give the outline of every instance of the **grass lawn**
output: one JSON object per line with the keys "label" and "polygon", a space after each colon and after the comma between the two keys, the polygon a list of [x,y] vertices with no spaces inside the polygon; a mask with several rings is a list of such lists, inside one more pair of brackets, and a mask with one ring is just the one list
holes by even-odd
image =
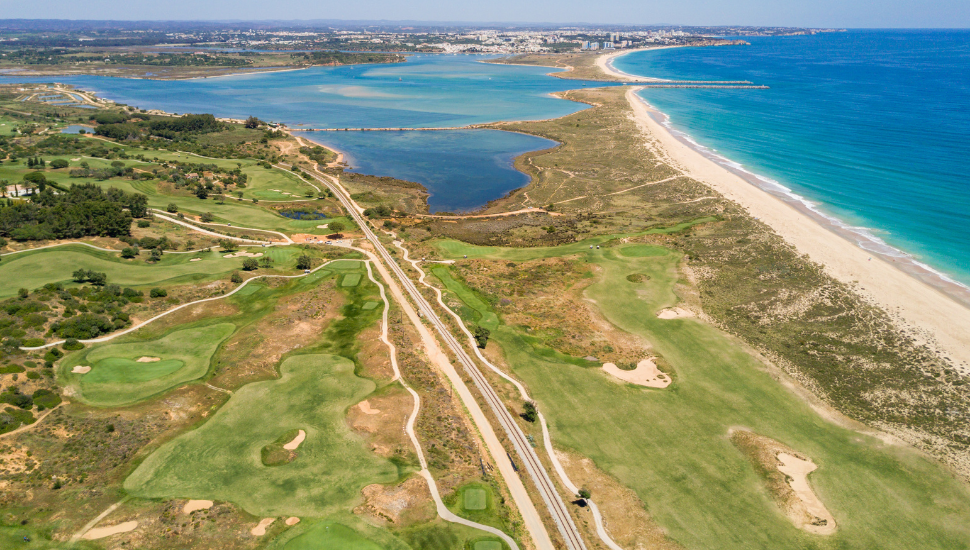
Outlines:
{"label": "grass lawn", "polygon": [[[57,247],[3,256],[0,266],[0,299],[16,295],[19,288],[28,282],[31,289],[40,287],[47,283],[61,282],[68,286],[73,285],[72,274],[78,268],[106,273],[109,283],[135,287],[143,287],[208,281],[218,279],[242,267],[243,258],[225,258],[217,251],[204,251],[197,254],[165,254],[160,262],[152,264],[146,262],[147,252],[143,251],[139,258],[128,260],[122,259],[119,254],[96,250],[80,245],[65,245]],[[276,266],[284,269],[294,267],[297,256],[303,252],[296,247],[269,247],[260,251],[274,259]],[[202,258],[203,261],[190,262],[194,258]],[[25,281],[24,274],[30,274],[29,280]],[[274,271],[261,269],[260,272]]]}
{"label": "grass lawn", "polygon": [[[673,367],[674,383],[663,391],[613,383],[599,368],[585,368],[574,361],[563,361],[535,345],[515,328],[500,324],[491,337],[501,345],[515,374],[527,384],[548,420],[555,445],[580,452],[638,494],[654,518],[675,541],[690,549],[865,548],[970,548],[970,491],[947,471],[909,448],[893,446],[829,423],[765,371],[765,367],[730,338],[710,326],[693,319],[660,320],[656,312],[677,302],[673,291],[679,254],[647,245],[624,245],[598,250],[569,245],[559,248],[562,254],[582,252],[580,258],[598,264],[597,280],[585,292],[607,319],[625,331],[644,337]],[[840,525],[836,534],[820,538],[796,529],[771,499],[754,469],[728,439],[728,428],[742,426],[785,443],[808,455],[820,467],[808,479]],[[461,245],[459,252],[474,257],[524,260],[552,256],[555,249],[511,250]],[[471,322],[489,313],[482,300],[470,300],[463,312]],[[461,299],[471,292],[448,276],[443,283]],[[632,273],[649,274],[648,284],[628,282],[626,276]],[[445,242],[442,248],[453,251],[460,248]]]}
{"label": "grass lawn", "polygon": [[[100,345],[63,363],[59,368],[59,376],[63,382],[79,389],[77,395],[83,402],[96,406],[119,406],[139,401],[205,375],[209,368],[210,360],[220,343],[233,333],[236,326],[227,322],[203,327],[177,330],[159,339],[129,343]],[[74,365],[87,365],[93,368],[88,374],[74,374],[70,372]],[[141,357],[157,357],[161,361],[151,362],[136,362]]]}
{"label": "grass lawn", "polygon": [[242,191],[245,199],[255,198],[262,200],[285,200],[304,199],[306,191],[312,192],[313,197],[317,196],[317,190],[291,173],[277,169],[266,169],[260,166],[251,166],[241,170],[249,177],[245,187]]}
{"label": "grass lawn", "polygon": [[[164,445],[144,461],[124,482],[124,488],[133,495],[145,498],[194,498],[232,501],[254,516],[324,517],[329,513],[350,508],[360,501],[360,490],[368,484],[394,482],[399,476],[396,466],[367,449],[360,438],[347,427],[345,417],[347,408],[358,402],[375,389],[375,383],[355,376],[353,362],[334,355],[317,354],[293,356],[281,363],[281,379],[252,383],[244,386],[204,425]],[[261,449],[292,429],[304,429],[307,435],[292,462],[274,467],[263,466],[261,459]]]}
{"label": "grass lawn", "polygon": [[361,275],[357,273],[350,273],[343,276],[341,286],[346,287],[354,287],[358,285],[361,279]]}
{"label": "grass lawn", "polygon": [[485,489],[474,487],[464,489],[463,494],[463,503],[462,505],[465,510],[477,511],[486,509],[488,501],[488,495]]}
{"label": "grass lawn", "polygon": [[339,550],[385,550],[385,547],[363,536],[356,531],[339,523],[320,522],[301,535],[290,540],[284,546],[284,550],[324,550],[328,549]]}

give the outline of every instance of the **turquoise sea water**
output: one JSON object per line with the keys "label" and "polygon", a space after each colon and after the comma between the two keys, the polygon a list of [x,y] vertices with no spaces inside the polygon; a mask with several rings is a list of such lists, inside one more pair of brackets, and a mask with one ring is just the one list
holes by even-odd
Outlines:
{"label": "turquoise sea water", "polygon": [[647,102],[669,116],[668,125],[721,157],[720,162],[761,176],[760,183],[805,201],[867,249],[894,257],[898,262],[917,261],[964,285],[970,284],[970,31],[854,31],[801,37],[749,38],[751,47],[687,48],[632,53],[614,60],[614,67],[627,73],[673,79],[708,80],[748,80],[771,87],[767,90],[647,89],[640,94]]}
{"label": "turquoise sea water", "polygon": [[[293,128],[453,127],[504,120],[523,120],[561,117],[587,107],[552,97],[550,93],[579,87],[583,84],[547,76],[554,69],[482,63],[488,57],[475,55],[416,55],[399,64],[349,66],[177,81],[141,80],[91,76],[57,77],[57,81],[75,85],[120,103],[178,113],[212,113],[221,117],[244,118],[252,114],[264,120],[283,122]],[[498,131],[398,132],[321,132],[304,134],[307,138],[346,152],[354,171],[422,182],[431,192],[430,210],[471,210],[526,184],[529,178],[512,168],[513,157],[528,151],[550,147],[552,143],[543,139]],[[10,76],[0,80],[46,82],[51,77],[27,79]]]}

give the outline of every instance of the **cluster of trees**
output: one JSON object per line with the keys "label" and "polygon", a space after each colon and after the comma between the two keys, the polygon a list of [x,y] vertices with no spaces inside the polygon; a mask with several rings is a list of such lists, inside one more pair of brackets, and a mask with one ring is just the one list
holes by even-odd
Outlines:
{"label": "cluster of trees", "polygon": [[[221,131],[226,129],[226,125],[217,121],[212,114],[190,114],[175,118],[164,117],[149,120],[129,121],[120,113],[121,121],[102,123],[95,117],[99,124],[94,130],[94,134],[117,140],[133,140],[140,139],[144,135],[156,136],[171,140],[181,139],[187,135],[202,134]],[[119,117],[113,116],[110,120],[115,120]]]}
{"label": "cluster of trees", "polygon": [[148,200],[146,196],[138,193],[130,194],[112,187],[106,191],[94,184],[75,185],[56,194],[49,189],[44,189],[38,194],[34,194],[29,202],[8,200],[0,202],[0,236],[12,238],[19,241],[76,238],[87,236],[106,236],[117,237],[129,235],[133,218],[142,218],[148,216]]}
{"label": "cluster of trees", "polygon": [[379,206],[368,208],[364,211],[364,215],[370,218],[375,218],[379,219],[391,217],[395,215],[395,211],[389,207],[385,205],[379,205]]}
{"label": "cluster of trees", "polygon": [[103,272],[98,272],[91,270],[77,269],[72,274],[72,280],[78,283],[88,282],[96,286],[104,286],[107,281],[107,275]]}
{"label": "cluster of trees", "polygon": [[91,178],[103,181],[113,177],[134,176],[134,171],[132,167],[125,167],[124,162],[116,160],[112,162],[110,167],[91,169],[85,163],[79,168],[70,170],[69,175],[73,178]]}

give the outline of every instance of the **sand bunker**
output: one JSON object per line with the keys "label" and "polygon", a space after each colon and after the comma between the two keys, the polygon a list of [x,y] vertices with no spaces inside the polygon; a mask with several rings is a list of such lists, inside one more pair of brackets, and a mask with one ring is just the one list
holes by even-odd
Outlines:
{"label": "sand bunker", "polygon": [[250,257],[259,257],[263,255],[262,253],[254,253],[241,251],[230,254],[224,255],[224,258]]}
{"label": "sand bunker", "polygon": [[208,509],[212,507],[214,503],[210,500],[189,500],[183,507],[183,514],[190,514],[195,511]]}
{"label": "sand bunker", "polygon": [[663,319],[672,319],[690,317],[694,317],[694,313],[688,310],[677,307],[672,308],[668,308],[663,310],[658,313],[658,318]]}
{"label": "sand bunker", "polygon": [[291,451],[297,449],[300,445],[306,438],[306,432],[303,430],[299,430],[297,436],[292,440],[284,445],[282,449]]}
{"label": "sand bunker", "polygon": [[161,360],[162,359],[158,357],[144,356],[137,359],[136,362],[142,363],[157,362]]}
{"label": "sand bunker", "polygon": [[190,262],[194,262],[201,261],[201,258],[194,258],[189,260]]}
{"label": "sand bunker", "polygon": [[292,526],[297,524],[300,522],[300,518],[296,517],[290,517],[285,520],[285,524],[288,526]]}
{"label": "sand bunker", "polygon": [[129,532],[138,527],[138,521],[129,521],[112,526],[90,529],[81,537],[86,540],[95,540],[107,537],[116,534]]}
{"label": "sand bunker", "polygon": [[317,225],[316,228],[323,229],[324,229],[328,228],[329,224],[323,224],[321,225]]}
{"label": "sand bunker", "polygon": [[260,521],[257,526],[251,529],[251,534],[254,536],[263,536],[266,532],[266,528],[270,526],[274,522],[276,518],[265,518]]}
{"label": "sand bunker", "polygon": [[632,370],[623,370],[612,363],[604,363],[603,370],[607,373],[623,381],[639,385],[656,388],[665,388],[670,384],[671,380],[669,376],[661,372],[651,358],[646,358],[638,363],[636,369]]}
{"label": "sand bunker", "polygon": [[365,400],[358,404],[359,407],[364,414],[371,415],[379,414],[381,412],[380,410],[371,408],[369,401]]}
{"label": "sand bunker", "polygon": [[800,528],[810,532],[822,535],[826,535],[834,533],[837,527],[834,518],[814,492],[808,483],[807,475],[816,470],[817,466],[810,460],[804,460],[787,453],[779,453],[777,457],[778,461],[777,469],[787,476],[788,483],[800,501],[804,504],[805,508],[812,520],[807,522],[800,522],[796,520],[796,525]]}
{"label": "sand bunker", "polygon": [[83,366],[79,365],[74,367],[73,368],[71,372],[74,373],[81,374],[85,374],[91,371],[91,367],[89,366]]}

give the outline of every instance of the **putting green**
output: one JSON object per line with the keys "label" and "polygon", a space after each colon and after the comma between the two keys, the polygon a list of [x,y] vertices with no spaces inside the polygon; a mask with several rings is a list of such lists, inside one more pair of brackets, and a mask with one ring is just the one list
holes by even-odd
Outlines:
{"label": "putting green", "polygon": [[[360,437],[346,427],[345,410],[374,391],[375,383],[355,376],[353,362],[339,356],[318,354],[289,357],[281,364],[281,379],[248,384],[235,392],[229,401],[204,425],[165,444],[143,462],[124,482],[125,491],[140,498],[193,498],[231,501],[255,516],[325,517],[330,513],[350,509],[360,501],[360,491],[368,484],[394,482],[398,477],[397,468],[365,447]],[[261,450],[292,429],[304,429],[306,437],[292,462],[271,467],[262,465]]]}
{"label": "putting green", "polygon": [[[69,384],[77,387],[80,399],[87,404],[98,406],[116,406],[134,403],[205,375],[208,370],[211,358],[220,343],[233,333],[236,326],[227,322],[208,326],[174,331],[162,338],[149,341],[102,345],[91,349],[69,363],[65,362],[60,369],[60,377]],[[74,365],[87,365],[92,367],[88,374],[76,374],[69,372]],[[153,362],[138,362],[143,357],[161,359]]]}
{"label": "putting green", "polygon": [[463,491],[463,508],[467,510],[484,510],[487,506],[487,493],[484,489],[476,488],[468,488]]}
{"label": "putting green", "polygon": [[361,279],[361,274],[357,273],[349,273],[351,274],[344,275],[341,284],[342,287],[354,287],[358,285]]}
{"label": "putting green", "polygon": [[384,550],[384,547],[360,535],[357,531],[338,523],[318,523],[301,535],[294,538],[285,544],[284,550]]}
{"label": "putting green", "polygon": [[487,541],[479,541],[474,544],[474,550],[503,550],[503,544],[498,541]]}
{"label": "putting green", "polygon": [[362,310],[371,310],[376,308],[379,304],[378,302],[372,301],[368,301],[362,306]]}
{"label": "putting green", "polygon": [[[598,264],[597,279],[585,292],[606,318],[621,329],[644,338],[674,369],[678,382],[668,390],[645,392],[640,388],[612,383],[598,368],[584,368],[575,361],[565,361],[517,329],[501,324],[490,337],[501,345],[513,372],[527,384],[549,423],[555,445],[579,452],[632,490],[646,503],[654,519],[679,543],[689,549],[859,548],[938,549],[970,547],[970,491],[948,471],[909,448],[891,445],[828,422],[768,373],[763,365],[730,338],[709,325],[694,319],[660,320],[655,312],[677,303],[673,291],[680,254],[645,255],[641,244],[629,256],[621,246],[583,251],[586,260]],[[752,466],[730,442],[726,434],[732,426],[744,426],[789,445],[809,456],[820,467],[808,477],[814,490],[838,522],[838,532],[823,539],[797,529],[773,501]],[[461,311],[473,322],[490,313],[483,300],[469,300]],[[463,250],[480,257],[507,259],[511,253],[463,244]],[[474,294],[452,277],[440,278],[454,297],[463,299]],[[549,257],[550,250],[519,249],[513,254],[520,260]],[[651,277],[636,284],[625,278],[632,271]],[[563,253],[575,253],[575,246],[562,246]]]}

